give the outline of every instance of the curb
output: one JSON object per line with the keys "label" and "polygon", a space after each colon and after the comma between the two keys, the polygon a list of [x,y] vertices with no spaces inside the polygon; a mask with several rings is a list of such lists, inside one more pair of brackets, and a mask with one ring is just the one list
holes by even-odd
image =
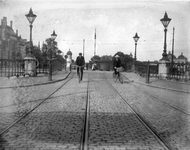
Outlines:
{"label": "curb", "polygon": [[40,83],[25,85],[18,86],[14,86],[10,87],[12,86],[8,87],[0,87],[0,89],[5,89],[12,88],[25,87],[36,86],[43,85],[50,84],[54,83],[59,82],[66,79],[71,73],[71,70],[64,78],[52,81],[49,81]]}
{"label": "curb", "polygon": [[142,82],[137,81],[133,81],[136,83],[147,86],[151,87],[158,88],[166,90],[168,90],[177,92],[190,93],[190,91],[179,90],[171,88],[164,87],[152,85],[147,84]]}
{"label": "curb", "polygon": [[[125,79],[126,78],[132,82],[136,82],[135,83],[147,86],[151,87],[156,88],[167,90],[178,92],[187,93],[188,93],[189,95],[190,91],[179,90],[171,88],[164,87],[153,85],[152,85],[145,83],[139,81],[131,80],[127,77],[125,75]],[[185,83],[181,83],[179,84],[183,84]],[[166,82],[171,82],[169,81],[168,81]]]}

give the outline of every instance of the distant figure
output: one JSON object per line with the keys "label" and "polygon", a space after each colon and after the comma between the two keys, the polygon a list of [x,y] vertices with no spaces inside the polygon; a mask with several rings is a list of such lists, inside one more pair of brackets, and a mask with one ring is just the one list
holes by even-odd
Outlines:
{"label": "distant figure", "polygon": [[92,66],[92,69],[93,71],[96,70],[96,66],[95,62]]}
{"label": "distant figure", "polygon": [[114,61],[113,65],[115,73],[115,75],[119,75],[118,71],[117,73],[117,68],[121,67],[121,61],[118,55],[116,55]]}
{"label": "distant figure", "polygon": [[85,63],[84,56],[83,58],[82,53],[79,53],[79,55],[76,60],[76,65],[81,67],[79,68],[78,66],[77,69],[77,74],[79,74],[79,69],[81,68],[81,80],[82,82],[83,75],[83,71]]}

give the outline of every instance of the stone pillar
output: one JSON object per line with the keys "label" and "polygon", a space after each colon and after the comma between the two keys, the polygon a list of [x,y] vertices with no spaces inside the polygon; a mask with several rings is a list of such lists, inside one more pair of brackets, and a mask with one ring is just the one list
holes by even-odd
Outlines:
{"label": "stone pillar", "polygon": [[67,59],[66,67],[67,69],[65,70],[70,71],[70,68],[72,61],[69,56]]}
{"label": "stone pillar", "polygon": [[167,64],[171,63],[167,60],[160,60],[159,63],[159,68],[158,72],[159,74],[159,78],[164,79],[166,79],[169,71],[169,68]]}

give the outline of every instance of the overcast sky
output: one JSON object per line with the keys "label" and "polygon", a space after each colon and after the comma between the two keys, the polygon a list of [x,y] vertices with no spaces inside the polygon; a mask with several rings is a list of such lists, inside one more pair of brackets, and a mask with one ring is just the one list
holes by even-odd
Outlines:
{"label": "overcast sky", "polygon": [[58,36],[56,39],[59,49],[65,54],[70,49],[73,53],[73,59],[75,59],[79,52],[83,52],[83,39],[85,39],[85,58],[87,62],[93,56],[94,50],[94,33],[96,28],[97,41],[96,48],[96,54],[100,56],[105,55],[113,55],[118,51],[128,54],[132,53],[134,56],[135,44],[133,37],[137,31],[140,38],[137,47],[137,60],[158,60],[162,57],[164,42],[164,28],[160,20],[160,19],[164,17],[164,13],[167,12],[168,17],[172,19],[168,27],[167,38],[167,52],[172,50],[172,41],[173,27],[175,27],[175,34],[174,53],[177,57],[182,53],[190,60],[190,31],[189,27],[190,23],[190,1],[146,1],[104,0],[0,0],[0,17],[6,16],[9,24],[12,19],[13,21],[13,26],[14,30],[18,30],[19,34],[24,38],[29,40],[29,23],[25,16],[31,7],[37,17],[33,24],[33,41],[35,45],[43,41],[51,35],[54,29]]}

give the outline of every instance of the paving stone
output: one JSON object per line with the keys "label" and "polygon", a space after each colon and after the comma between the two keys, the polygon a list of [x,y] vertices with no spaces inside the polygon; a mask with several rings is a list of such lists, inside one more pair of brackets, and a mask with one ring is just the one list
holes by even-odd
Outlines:
{"label": "paving stone", "polygon": [[[65,86],[58,91],[38,108],[18,123],[5,134],[2,136],[3,140],[3,146],[7,148],[14,149],[18,146],[23,148],[40,150],[45,149],[79,149],[80,144],[81,132],[83,125],[85,103],[87,82],[87,73],[84,79],[79,85],[76,76]],[[107,149],[111,149],[120,150],[124,149],[128,150],[131,149],[141,150],[145,149],[150,150],[161,150],[163,149],[157,141],[144,126],[140,123],[136,117],[114,91],[105,80],[101,74],[96,73],[89,73],[90,83],[90,110],[89,149],[96,149],[100,150]],[[190,122],[190,118],[186,115],[170,108],[157,100],[153,100],[153,97],[140,91],[135,87],[129,84],[122,84],[114,83],[110,79],[110,82],[131,105],[137,112],[143,116],[150,125],[154,128],[157,133],[166,139],[166,142],[179,148],[184,149],[188,147],[189,138],[188,134],[189,132],[187,124]],[[188,102],[183,100],[187,98],[187,95],[181,95],[162,90],[154,90],[150,88],[138,85],[141,88],[152,94],[156,97],[174,106],[179,106],[179,108],[187,112],[188,108],[187,106]],[[4,126],[19,117],[19,113],[15,115],[14,106],[7,106],[13,113],[8,113],[4,116],[0,112],[0,116],[3,121],[0,121],[0,128]],[[52,89],[57,88],[55,87],[44,86],[44,95],[48,95]],[[43,91],[35,89],[39,96],[33,104],[37,102]],[[107,73],[106,76],[111,78],[111,74]],[[27,107],[31,105],[26,105]]]}

